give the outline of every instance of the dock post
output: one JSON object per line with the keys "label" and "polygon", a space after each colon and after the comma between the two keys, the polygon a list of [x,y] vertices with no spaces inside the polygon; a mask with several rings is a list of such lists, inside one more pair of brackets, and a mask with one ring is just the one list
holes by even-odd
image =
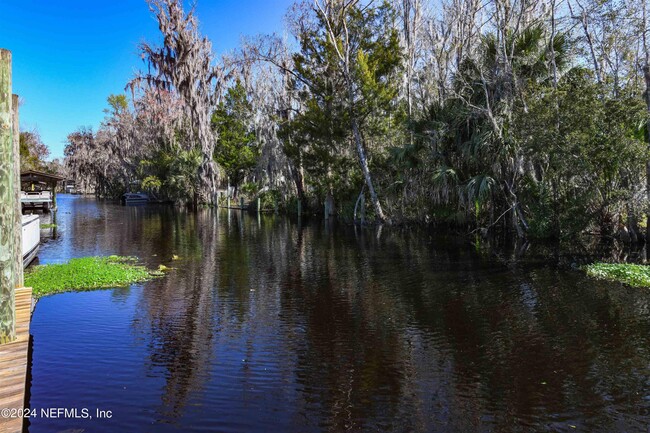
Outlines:
{"label": "dock post", "polygon": [[243,210],[244,210],[244,198],[242,197],[240,197],[240,209]]}
{"label": "dock post", "polygon": [[261,211],[261,199],[259,196],[257,199],[257,212],[260,213]]}
{"label": "dock post", "polygon": [[16,204],[14,190],[14,158],[12,116],[12,60],[11,51],[4,49],[0,49],[0,189],[0,344],[11,342],[16,339],[15,292],[17,282],[14,268],[15,258],[20,252],[20,246],[15,245],[15,230],[22,230],[22,225],[16,227]]}
{"label": "dock post", "polygon": [[[13,93],[12,100],[13,145],[14,163],[14,191],[16,211],[15,214],[15,226],[21,229],[14,229],[14,244],[17,248],[22,245],[22,216],[21,191],[20,162],[20,152],[19,105],[19,96]],[[22,287],[24,284],[24,278],[22,254],[15,254],[14,263],[14,269],[16,281],[16,287]]]}
{"label": "dock post", "polygon": [[52,211],[56,211],[57,209],[57,194],[56,190],[58,182],[54,182],[51,184],[52,190]]}

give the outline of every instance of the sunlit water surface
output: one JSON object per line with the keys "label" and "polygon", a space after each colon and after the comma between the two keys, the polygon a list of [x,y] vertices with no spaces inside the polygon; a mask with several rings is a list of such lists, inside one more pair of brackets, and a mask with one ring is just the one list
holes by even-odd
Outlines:
{"label": "sunlit water surface", "polygon": [[[207,211],[188,213],[161,206],[122,207],[118,204],[65,195],[60,197],[55,229],[43,231],[50,240],[40,249],[40,263],[51,263],[88,255],[135,255],[152,268],[162,264],[174,268],[165,278],[127,288],[50,296],[39,301],[32,320],[33,344],[29,406],[33,408],[87,408],[93,418],[31,418],[28,432],[306,432],[378,431],[382,432],[547,431],[648,431],[650,404],[650,292],[592,280],[577,272],[524,262],[508,266],[462,240],[452,242],[419,232],[361,230],[310,219],[299,223],[282,217]],[[111,419],[97,419],[95,410],[111,411]]]}

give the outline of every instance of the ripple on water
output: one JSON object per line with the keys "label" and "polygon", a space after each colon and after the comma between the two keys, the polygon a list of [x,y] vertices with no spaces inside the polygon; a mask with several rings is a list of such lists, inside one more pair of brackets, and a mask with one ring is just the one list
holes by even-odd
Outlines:
{"label": "ripple on water", "polygon": [[164,278],[129,288],[52,296],[39,301],[32,323],[33,345],[31,407],[97,407],[114,411],[112,420],[34,419],[28,429],[32,433],[82,429],[95,432],[136,431],[149,432],[356,431],[428,432],[473,431],[642,431],[650,421],[650,350],[649,293],[586,279],[580,274],[536,266],[507,267],[467,245],[415,234],[331,227],[316,221],[294,222],[274,216],[251,217],[239,212],[194,214],[157,206],[132,208],[65,195],[59,199],[58,234],[42,247],[40,260],[45,263],[91,254],[138,255],[150,267],[163,263],[176,268]]}

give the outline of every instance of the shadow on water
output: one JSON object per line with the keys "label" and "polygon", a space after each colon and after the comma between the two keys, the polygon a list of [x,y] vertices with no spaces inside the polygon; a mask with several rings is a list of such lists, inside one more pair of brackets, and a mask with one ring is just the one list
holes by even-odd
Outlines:
{"label": "shadow on water", "polygon": [[543,260],[510,260],[516,249],[498,253],[463,240],[435,236],[423,231],[360,229],[311,220],[298,222],[271,215],[249,215],[236,211],[182,212],[169,207],[126,207],[85,198],[64,196],[59,199],[58,234],[41,248],[42,264],[88,255],[136,255],[151,267],[163,264],[175,268],[163,279],[122,289],[53,296],[40,301],[34,315],[30,408],[70,407],[112,410],[112,419],[31,419],[30,433],[83,429],[95,432],[132,431],[173,432],[204,431],[395,431],[644,431],[650,420],[650,293],[594,280]]}

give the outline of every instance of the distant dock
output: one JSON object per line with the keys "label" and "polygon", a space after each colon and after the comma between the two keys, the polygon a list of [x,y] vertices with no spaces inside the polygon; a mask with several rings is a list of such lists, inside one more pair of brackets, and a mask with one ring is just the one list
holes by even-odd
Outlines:
{"label": "distant dock", "polygon": [[54,174],[33,170],[31,170],[21,172],[21,205],[23,209],[41,209],[44,211],[55,211],[57,207],[56,198],[57,184],[65,180],[62,176]]}

